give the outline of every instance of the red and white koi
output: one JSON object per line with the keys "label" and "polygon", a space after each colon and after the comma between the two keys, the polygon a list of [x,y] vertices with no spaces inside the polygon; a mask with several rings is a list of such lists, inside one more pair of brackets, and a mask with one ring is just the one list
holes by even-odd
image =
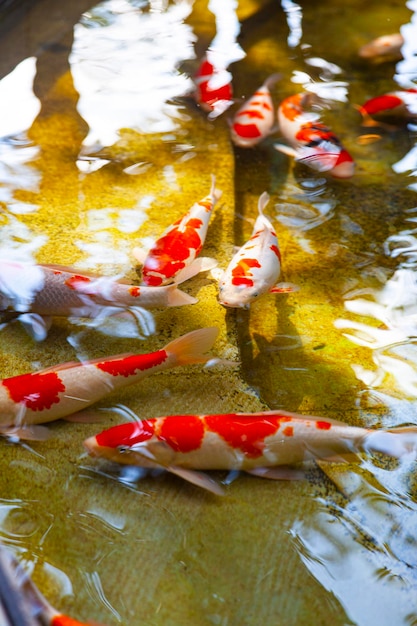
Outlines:
{"label": "red and white koi", "polygon": [[47,333],[48,319],[53,316],[96,318],[114,315],[127,311],[133,315],[140,321],[143,316],[143,309],[162,307],[181,306],[198,302],[195,298],[178,289],[177,284],[155,288],[123,283],[112,277],[100,277],[79,273],[76,269],[55,265],[39,265],[23,262],[0,260],[0,316],[3,322],[18,317],[21,322],[28,327],[37,340],[44,339]]}
{"label": "red and white koi", "polygon": [[240,147],[252,147],[256,145],[273,132],[275,121],[274,105],[271,96],[270,89],[280,78],[281,74],[273,74],[262,85],[240,108],[235,115],[231,124],[231,138],[234,144]]}
{"label": "red and white koi", "polygon": [[259,214],[256,220],[251,238],[243,245],[233,257],[227,269],[219,277],[219,303],[227,307],[241,307],[248,308],[251,303],[262,295],[268,292],[275,293],[281,293],[294,290],[294,287],[286,283],[276,284],[281,270],[281,257],[276,233],[270,221],[264,216],[263,211],[269,200],[269,196],[265,191],[260,197],[258,203]]}
{"label": "red and white koi", "polygon": [[197,103],[203,110],[209,113],[209,117],[213,118],[217,117],[230,107],[233,103],[233,97],[232,78],[230,73],[225,69],[218,69],[204,56],[200,65],[194,77],[195,89],[194,96]]}
{"label": "red and white koi", "polygon": [[193,331],[172,341],[162,349],[146,354],[127,353],[79,363],[75,362],[65,363],[36,372],[14,376],[0,381],[0,426],[22,426],[45,423],[65,417],[88,407],[113,391],[135,383],[155,372],[183,365],[206,363],[213,358],[203,354],[212,347],[219,331],[214,326]]}
{"label": "red and white koi", "polygon": [[369,99],[362,106],[357,107],[363,118],[363,126],[370,126],[378,125],[378,122],[373,121],[371,117],[389,117],[409,120],[413,120],[417,119],[417,88],[410,88],[410,89],[394,91]]}
{"label": "red and white koi", "polygon": [[215,493],[222,493],[221,487],[197,470],[242,470],[264,478],[292,478],[291,471],[286,466],[317,458],[324,459],[351,453],[366,452],[378,452],[398,458],[417,449],[417,427],[378,430],[356,427],[330,419],[280,411],[268,411],[256,413],[240,413],[205,415],[179,415],[144,419],[115,426],[87,439],[83,444],[91,456],[101,457],[124,465],[135,465],[147,468],[163,468]]}
{"label": "red and white koi", "polygon": [[215,179],[213,175],[211,188],[209,194],[199,201],[195,203],[187,213],[168,228],[154,244],[147,255],[140,248],[135,248],[133,252],[136,258],[143,263],[142,274],[142,282],[149,287],[159,287],[174,282],[182,282],[199,272],[215,267],[217,261],[207,258],[197,258],[204,244],[212,211],[217,201],[221,196],[221,192],[215,188]]}
{"label": "red and white koi", "polygon": [[282,135],[290,145],[290,147],[279,144],[273,145],[276,149],[320,172],[327,172],[336,178],[348,178],[354,175],[355,164],[352,157],[342,144],[336,135],[326,126],[320,122],[318,114],[305,109],[315,96],[309,93],[300,93],[284,99],[278,107],[278,122],[280,131]]}

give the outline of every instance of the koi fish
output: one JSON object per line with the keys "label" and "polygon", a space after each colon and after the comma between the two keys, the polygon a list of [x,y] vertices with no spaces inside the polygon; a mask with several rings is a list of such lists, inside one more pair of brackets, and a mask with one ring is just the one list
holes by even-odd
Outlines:
{"label": "koi fish", "polygon": [[280,105],[278,109],[278,122],[281,134],[289,142],[290,147],[279,144],[274,145],[275,149],[295,158],[299,162],[303,163],[320,172],[327,172],[336,178],[348,178],[353,176],[355,167],[353,159],[337,137],[330,129],[318,120],[318,114],[304,110],[306,106],[311,102],[314,96],[308,93],[301,93],[286,98]]}
{"label": "koi fish", "polygon": [[203,246],[206,237],[209,221],[214,207],[217,201],[221,196],[221,192],[215,188],[215,179],[213,175],[211,188],[209,194],[193,205],[189,211],[180,219],[170,226],[154,244],[147,255],[139,248],[135,248],[133,252],[136,258],[143,263],[142,272],[142,282],[149,287],[162,286],[174,282],[182,282],[199,272],[213,268],[217,263],[214,259],[204,258],[197,258]]}
{"label": "koi fish", "polygon": [[369,99],[362,106],[357,107],[363,118],[363,126],[369,126],[380,125],[370,118],[374,117],[382,116],[409,120],[413,120],[417,119],[417,89],[411,87],[410,89],[394,91]]}
{"label": "koi fish", "polygon": [[219,303],[227,307],[241,307],[248,308],[251,302],[267,292],[276,293],[282,293],[294,290],[294,286],[284,283],[275,284],[281,272],[281,257],[276,234],[270,221],[264,216],[263,211],[269,200],[269,196],[265,191],[260,197],[258,203],[259,214],[256,220],[251,238],[243,245],[233,257],[228,267],[221,275],[219,281]]}
{"label": "koi fish", "polygon": [[0,260],[0,315],[3,322],[17,317],[22,323],[30,328],[36,339],[45,339],[50,316],[54,316],[94,318],[100,316],[116,315],[126,311],[140,319],[142,309],[161,307],[181,306],[198,302],[195,298],[178,289],[177,284],[155,288],[122,283],[111,277],[100,277],[78,273],[75,269],[57,265],[40,265],[14,261]]}
{"label": "koi fish", "polygon": [[233,94],[231,75],[227,70],[221,70],[216,68],[205,56],[202,61],[193,79],[196,88],[194,95],[197,104],[205,111],[209,113],[211,118],[217,117],[230,107],[233,102],[232,98]]}
{"label": "koi fish", "polygon": [[15,626],[18,624],[50,626],[101,626],[96,622],[82,622],[61,613],[50,604],[36,586],[29,575],[18,562],[16,558],[7,550],[2,548],[0,554],[0,571],[2,575],[2,608],[6,603],[5,612],[11,615],[11,621],[6,623]]}
{"label": "koi fish", "polygon": [[399,33],[392,33],[394,34],[384,35],[377,38],[364,45],[360,48],[358,53],[361,58],[381,61],[394,60],[400,60],[402,57],[401,49],[405,42],[404,37]]}
{"label": "koi fish", "polygon": [[90,360],[83,363],[70,362],[51,367],[37,372],[24,374],[0,380],[0,425],[5,427],[14,426],[22,426],[45,423],[68,416],[87,407],[101,399],[114,390],[136,383],[152,373],[178,366],[209,362],[213,357],[203,355],[212,347],[219,330],[213,326],[193,331],[172,341],[162,349],[148,354],[127,353],[106,358]]}
{"label": "koi fish", "polygon": [[240,108],[235,115],[231,125],[231,137],[234,144],[240,147],[253,147],[268,136],[273,130],[275,119],[274,108],[270,92],[271,87],[280,79],[281,74],[273,74],[262,85]]}
{"label": "koi fish", "polygon": [[280,411],[268,411],[255,413],[240,413],[205,415],[182,415],[151,418],[117,425],[85,440],[84,445],[90,455],[126,465],[135,465],[147,468],[162,468],[219,495],[223,492],[217,484],[198,470],[241,470],[263,478],[286,479],[295,477],[287,467],[313,458],[329,459],[339,455],[339,460],[344,460],[343,455],[361,452],[377,452],[398,458],[412,451],[417,452],[417,427],[378,430],[356,427],[330,419]]}

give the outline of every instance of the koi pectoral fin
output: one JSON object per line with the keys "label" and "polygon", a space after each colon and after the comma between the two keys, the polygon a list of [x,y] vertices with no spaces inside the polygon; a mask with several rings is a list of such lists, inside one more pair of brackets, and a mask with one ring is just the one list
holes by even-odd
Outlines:
{"label": "koi pectoral fin", "polygon": [[302,470],[288,466],[280,466],[278,467],[260,467],[254,468],[250,470],[244,470],[248,473],[257,477],[275,480],[302,480],[306,478],[305,472]]}
{"label": "koi pectoral fin", "polygon": [[135,247],[132,251],[132,253],[135,259],[142,265],[143,265],[147,255],[147,251],[139,247]]}
{"label": "koi pectoral fin", "polygon": [[183,479],[216,495],[224,496],[225,492],[223,488],[205,473],[174,466],[169,466],[165,469],[171,473]]}
{"label": "koi pectoral fin", "polygon": [[213,269],[217,266],[217,262],[215,259],[208,257],[197,257],[193,262],[178,273],[175,279],[175,284],[180,284],[193,277],[199,273],[204,271],[208,271]]}
{"label": "koi pectoral fin", "polygon": [[291,157],[296,158],[298,157],[298,153],[294,148],[287,146],[283,144],[274,144],[274,148],[278,151],[286,155]]}
{"label": "koi pectoral fin", "polygon": [[13,441],[25,440],[30,441],[44,441],[50,438],[52,432],[47,427],[39,425],[29,425],[25,426],[19,427],[14,426],[8,427],[0,427],[0,436],[6,437]]}

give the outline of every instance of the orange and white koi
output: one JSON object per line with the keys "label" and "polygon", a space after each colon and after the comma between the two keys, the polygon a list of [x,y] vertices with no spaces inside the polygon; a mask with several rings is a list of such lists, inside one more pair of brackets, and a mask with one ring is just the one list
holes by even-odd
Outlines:
{"label": "orange and white koi", "polygon": [[295,288],[287,283],[276,284],[281,270],[281,257],[276,233],[270,221],[264,216],[263,211],[269,200],[269,196],[265,191],[260,197],[258,203],[259,214],[256,220],[251,238],[243,245],[233,257],[227,269],[219,277],[219,302],[225,307],[241,307],[248,308],[251,303],[262,295],[268,292],[279,293],[291,291]]}
{"label": "orange and white koi", "polygon": [[293,478],[287,466],[313,459],[327,459],[358,452],[378,452],[398,458],[408,453],[417,451],[417,427],[376,430],[351,426],[342,422],[320,417],[308,416],[282,411],[268,411],[256,413],[239,413],[204,415],[181,415],[152,418],[120,424],[87,439],[83,444],[91,456],[99,457],[125,465],[135,465],[147,468],[162,468],[215,493],[222,493],[221,487],[197,470],[241,470],[265,478]]}
{"label": "orange and white koi", "polygon": [[327,172],[336,178],[348,178],[354,175],[355,164],[352,157],[334,133],[326,126],[320,122],[318,114],[304,109],[314,98],[314,94],[300,93],[284,99],[278,107],[278,122],[280,131],[282,135],[290,145],[290,147],[279,144],[273,145],[276,149],[320,172]]}
{"label": "orange and white koi", "polygon": [[378,122],[374,122],[371,117],[389,117],[409,120],[413,120],[417,119],[417,88],[410,88],[410,89],[394,91],[369,99],[362,106],[357,107],[363,118],[363,125],[368,126],[378,125]]}
{"label": "orange and white koi", "polygon": [[[96,622],[81,622],[67,615],[61,613],[50,604],[34,583],[29,575],[18,562],[16,558],[7,550],[2,548],[0,552],[0,569],[2,576],[2,606],[11,619],[7,624],[14,626],[18,624],[35,624],[41,626],[101,626]],[[8,604],[4,608],[4,603]]]}
{"label": "orange and white koi", "polygon": [[68,416],[89,406],[108,395],[110,392],[137,382],[153,373],[178,366],[208,362],[213,358],[203,354],[212,347],[219,330],[213,326],[193,331],[174,340],[160,350],[146,354],[127,353],[79,363],[75,362],[65,363],[36,372],[14,376],[0,381],[0,425],[5,427],[12,426],[22,426],[45,423]]}
{"label": "orange and white koi", "polygon": [[221,192],[215,188],[215,179],[213,175],[211,188],[209,194],[199,201],[195,203],[187,213],[168,228],[154,244],[147,255],[139,248],[135,248],[133,252],[137,259],[143,263],[142,274],[142,282],[149,287],[163,286],[173,282],[182,282],[199,272],[213,268],[216,264],[215,259],[203,258],[196,259],[204,244],[212,211],[217,201],[221,196]]}
{"label": "orange and white koi", "polygon": [[398,60],[402,58],[401,49],[405,42],[404,37],[399,33],[392,33],[394,34],[384,35],[377,38],[364,45],[360,48],[358,53],[361,58],[379,61]]}
{"label": "orange and white koi", "polygon": [[262,85],[240,108],[235,115],[231,124],[231,138],[234,144],[240,147],[252,147],[256,145],[268,136],[273,130],[275,119],[274,107],[271,96],[270,89],[281,76],[280,74],[273,74]]}
{"label": "orange and white koi", "polygon": [[233,91],[231,74],[226,70],[217,68],[204,56],[200,65],[193,79],[196,88],[194,94],[195,99],[197,103],[204,111],[209,113],[209,118],[214,118],[220,115],[233,104]]}

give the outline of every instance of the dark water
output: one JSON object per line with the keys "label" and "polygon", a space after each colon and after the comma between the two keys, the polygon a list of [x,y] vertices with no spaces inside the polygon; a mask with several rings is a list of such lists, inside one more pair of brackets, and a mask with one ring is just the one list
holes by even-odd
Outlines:
{"label": "dark water", "polygon": [[[284,279],[301,287],[289,295],[266,295],[248,310],[226,310],[218,304],[216,282],[203,273],[183,287],[200,300],[195,306],[154,311],[155,334],[149,335],[148,319],[107,320],[102,325],[56,318],[44,342],[35,342],[16,321],[1,330],[1,374],[2,378],[72,360],[160,348],[172,338],[200,326],[217,325],[221,331],[213,352],[241,362],[239,369],[184,368],[157,375],[100,403],[106,426],[123,419],[111,409],[122,403],[141,417],[183,413],[207,413],[278,408],[336,418],[358,426],[385,427],[416,423],[417,365],[416,252],[416,127],[412,124],[364,130],[356,106],[375,95],[412,85],[417,76],[413,46],[416,39],[414,2],[342,2],[238,2],[236,18],[234,2],[158,2],[122,1],[57,3],[45,0],[2,7],[0,50],[0,155],[1,257],[73,265],[79,270],[137,279],[132,249],[148,244],[209,190],[211,173],[224,193],[211,221],[204,252],[225,268],[235,249],[251,235],[259,195],[266,190],[272,197],[266,211],[278,230]],[[367,625],[417,624],[417,576],[415,456],[391,464],[367,455],[354,464],[325,464],[310,470],[306,481],[274,482],[241,475],[227,487],[226,498],[217,498],[168,475],[140,477],[134,469],[121,470],[85,457],[81,442],[105,426],[59,422],[51,426],[52,436],[47,442],[2,443],[0,534],[53,605],[79,619],[135,625]],[[283,75],[271,92],[275,103],[305,87],[327,97],[322,119],[331,126],[357,161],[354,178],[342,182],[314,172],[273,149],[278,133],[253,149],[238,149],[230,143],[228,121],[239,104],[276,71]],[[184,95],[193,89],[192,76],[209,44],[228,54],[237,105],[213,121]],[[373,38],[400,30],[405,37],[404,60],[377,62],[359,58],[358,49]],[[369,132],[380,135],[369,143],[360,138]]]}

